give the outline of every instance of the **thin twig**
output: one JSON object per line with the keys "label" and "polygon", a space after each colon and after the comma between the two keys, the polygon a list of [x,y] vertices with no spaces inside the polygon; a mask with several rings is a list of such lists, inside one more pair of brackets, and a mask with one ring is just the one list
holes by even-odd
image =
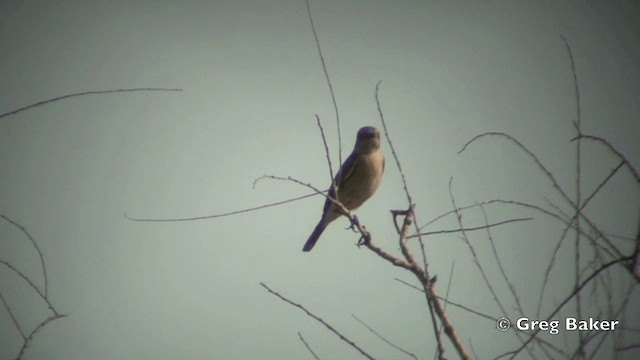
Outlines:
{"label": "thin twig", "polygon": [[[559,240],[555,247],[548,265],[545,271],[543,282],[539,296],[537,309],[536,313],[539,318],[542,304],[546,289],[552,269],[555,264],[555,260],[560,249],[568,232],[572,228],[580,228],[576,220],[579,216],[579,213],[575,213],[573,217],[567,223]],[[622,166],[623,162],[621,162],[617,167],[612,170],[609,174],[584,201],[581,205],[580,212],[584,209],[595,196]],[[595,240],[590,237],[586,237],[591,240],[594,247],[600,246]],[[615,254],[611,254],[607,248],[603,248],[612,256]],[[612,243],[608,243],[611,247],[615,249],[615,247]],[[618,251],[616,256],[622,256]],[[606,244],[607,242],[606,238],[603,238],[605,242]]]}
{"label": "thin twig", "polygon": [[[499,317],[486,314],[463,305],[444,298],[439,296],[437,296],[438,299],[443,301],[448,305],[461,309],[485,319],[490,321],[491,323],[495,324],[496,320]],[[536,342],[547,346],[562,355],[566,358],[568,357],[565,352],[546,341],[542,339],[535,339]],[[407,286],[420,292],[424,292],[424,290],[413,285],[399,278],[395,278],[395,280]],[[520,331],[513,327],[510,329],[515,332]]]}
{"label": "thin twig", "polygon": [[[450,289],[451,289],[455,265],[455,260],[452,264],[449,277],[447,284],[447,288],[445,292],[444,301],[445,303],[442,309],[446,311],[447,306],[447,302],[449,298]],[[439,330],[441,334],[444,328],[443,324],[441,324]],[[434,360],[437,358],[437,353],[434,353]]]}
{"label": "thin twig", "polygon": [[139,222],[169,222],[192,221],[210,219],[229,216],[244,213],[263,209],[296,201],[304,199],[313,196],[318,195],[318,192],[314,192],[309,194],[285,200],[273,203],[262,205],[255,207],[229,212],[219,214],[199,216],[195,217],[162,219],[156,218],[139,218],[131,217],[124,213],[124,216],[127,220]]}
{"label": "thin twig", "polygon": [[[576,196],[575,200],[576,206],[574,219],[575,217],[576,226],[580,228],[580,213],[582,208],[581,183],[582,178],[581,167],[581,147],[582,143],[579,138],[576,142]],[[571,48],[565,37],[562,34],[561,37],[566,47],[569,56],[574,82],[576,105],[576,114],[575,125],[578,137],[581,133],[581,115],[580,96],[578,80],[574,59]],[[581,249],[580,244],[581,236],[580,232],[576,232],[574,246],[575,251],[574,274],[575,279],[574,287],[578,286],[580,282]],[[577,353],[581,358],[585,358],[585,353],[583,345],[585,338],[583,332],[578,332],[579,344]],[[576,313],[578,318],[583,319],[580,293],[576,293]]]}
{"label": "thin twig", "polygon": [[443,308],[436,298],[434,287],[435,282],[430,277],[427,272],[427,268],[422,269],[417,265],[407,244],[409,227],[414,223],[415,207],[412,203],[407,211],[396,211],[396,213],[404,213],[404,219],[399,234],[399,245],[402,253],[410,267],[409,269],[417,278],[421,282],[425,292],[425,296],[430,316],[437,345],[436,356],[441,360],[445,359],[444,350],[440,333],[438,329],[437,319],[440,319],[442,326],[446,329],[446,333],[452,343],[458,352],[460,356],[464,358],[465,352]]}
{"label": "thin twig", "polygon": [[294,182],[314,190],[316,194],[320,194],[337,206],[340,211],[342,215],[346,216],[351,222],[351,228],[355,228],[359,231],[361,235],[361,239],[365,239],[365,242],[368,242],[371,238],[370,234],[363,225],[360,224],[356,216],[350,213],[350,211],[341,203],[337,199],[333,198],[330,194],[326,194],[327,191],[321,191],[310,184],[309,183],[305,183],[290,176],[286,177],[283,177],[271,175],[264,175],[257,179],[256,178],[256,182],[263,179],[269,179]]}
{"label": "thin twig", "polygon": [[[496,304],[504,316],[508,316],[508,313],[498,296],[489,279],[478,257],[474,247],[469,240],[464,230],[461,230],[461,237],[469,250],[474,260],[474,262],[480,273]],[[453,209],[458,209],[453,193],[452,186],[453,178],[450,178],[449,185],[449,194]],[[458,224],[461,229],[465,229],[462,221],[462,217],[457,210],[455,213]],[[522,343],[524,340],[519,332],[515,332],[515,335]],[[530,351],[529,353],[533,358],[534,356]]]}
{"label": "thin twig", "polygon": [[17,319],[14,314],[10,307],[7,303],[2,295],[2,293],[0,293],[0,300],[7,311],[15,327],[18,331],[23,339],[24,340],[26,341],[27,337],[18,322]]}
{"label": "thin twig", "polygon": [[23,344],[16,358],[18,360],[22,357],[32,341],[35,335],[45,326],[50,322],[59,318],[65,317],[66,315],[59,314],[50,302],[46,293],[48,287],[47,284],[46,269],[43,256],[35,240],[25,228],[5,215],[0,215],[0,217],[19,229],[30,241],[36,249],[40,257],[44,275],[44,292],[37,287],[30,278],[6,261],[0,259],[0,263],[3,264],[20,277],[41,297],[53,314],[41,322],[27,335],[20,326],[15,315],[1,293],[0,296],[0,300],[7,311],[14,325],[23,339]]}
{"label": "thin twig", "polygon": [[[548,321],[552,319],[568,302],[572,300],[576,293],[579,292],[588,284],[602,272],[612,266],[621,263],[626,262],[631,260],[631,257],[622,257],[609,262],[603,265],[589,276],[561,302],[555,309],[546,319]],[[518,348],[514,351],[507,353],[511,355],[510,359],[514,359],[537,335],[541,331],[538,327],[534,332],[529,339]],[[501,357],[507,354],[503,354]]]}
{"label": "thin twig", "polygon": [[557,215],[535,205],[516,201],[510,200],[506,200],[496,199],[480,202],[476,202],[471,205],[462,206],[456,209],[450,210],[444,213],[437,216],[426,223],[418,229],[421,230],[434,223],[450,215],[454,215],[458,212],[480,206],[486,205],[490,205],[496,203],[504,203],[526,207],[532,208],[552,217],[558,217]]}
{"label": "thin twig", "polygon": [[482,138],[494,136],[498,137],[502,137],[510,141],[519,147],[523,151],[535,162],[539,169],[541,169],[551,181],[553,186],[562,196],[566,200],[574,207],[576,206],[559,184],[553,175],[546,167],[538,158],[537,156],[526,147],[518,140],[511,136],[505,133],[501,132],[487,132],[477,135],[466,143],[458,153],[459,154],[463,152],[473,143]]}
{"label": "thin twig", "polygon": [[48,292],[48,280],[46,268],[43,255],[39,247],[34,239],[26,229],[26,228],[16,222],[10,218],[3,214],[0,214],[0,217],[11,224],[19,229],[27,238],[35,248],[39,256],[40,262],[42,268],[44,281],[44,296],[46,299]]}
{"label": "thin twig", "polygon": [[[611,312],[608,317],[610,319],[619,319],[624,318],[624,311],[628,303],[631,298],[631,294],[636,285],[631,282],[629,287],[626,292],[624,299],[617,310],[615,312]],[[610,336],[614,336],[614,342],[613,346],[616,347],[615,339],[615,334],[612,332],[606,332],[601,338],[599,342],[593,349],[591,352],[590,360],[597,354],[598,349],[604,345],[606,339]],[[611,293],[608,294],[611,295]]]}
{"label": "thin twig", "polygon": [[[342,164],[342,146],[339,113],[337,102],[335,96],[329,74],[327,69],[325,60],[322,51],[318,35],[314,24],[310,6],[309,0],[306,0],[306,5],[310,23],[314,37],[318,52],[320,58],[324,73],[330,93],[335,112],[337,128],[339,149],[338,153],[339,155],[339,163]],[[337,183],[340,183],[340,179],[337,179]]]}
{"label": "thin twig", "polygon": [[258,180],[265,179],[269,179],[285,181],[290,181],[306,187],[313,190],[318,194],[322,195],[329,200],[338,207],[342,214],[349,218],[353,224],[356,221],[353,216],[347,208],[341,203],[336,199],[332,197],[324,191],[318,189],[309,183],[305,183],[301,181],[290,176],[286,177],[277,176],[273,175],[262,175]]}
{"label": "thin twig", "polygon": [[633,344],[625,346],[623,346],[613,349],[617,352],[627,351],[636,349],[640,349],[640,343],[636,344]]}
{"label": "thin twig", "polygon": [[477,353],[473,345],[472,339],[470,337],[469,342],[469,346],[473,355],[475,359],[480,359],[480,358]]}
{"label": "thin twig", "polygon": [[325,134],[319,116],[316,114],[317,125],[321,133],[321,138],[322,138],[329,170],[330,178],[331,185],[334,190],[333,192],[338,200],[339,201],[338,197],[337,186],[338,186],[337,179],[334,179],[332,163],[331,162],[330,153]]}
{"label": "thin twig", "polygon": [[28,335],[24,342],[16,359],[16,360],[20,360],[24,354],[26,350],[30,345],[33,340],[34,336],[46,326],[50,322],[60,318],[66,317],[68,315],[58,314],[54,314],[46,319],[36,326],[32,332]]}
{"label": "thin twig", "polygon": [[[603,251],[612,258],[617,258],[623,256],[622,252],[613,243],[599,228],[586,217],[585,217],[583,212],[579,212],[579,216],[583,218],[589,227],[589,231],[594,234],[589,234],[587,230],[573,224],[572,217],[546,197],[542,197],[546,202],[556,210],[558,214],[562,215],[566,220],[566,224],[569,224],[574,230],[583,229],[580,231],[583,236],[588,239],[593,247]],[[600,240],[609,247],[604,246],[597,241]]]}
{"label": "thin twig", "polygon": [[301,341],[304,345],[306,348],[316,360],[320,360],[319,358],[311,348],[307,342],[306,342],[301,333],[302,332],[298,332],[298,335]]}
{"label": "thin twig", "polygon": [[[498,226],[503,225],[509,223],[525,221],[533,220],[535,218],[530,217],[526,218],[518,218],[506,220],[495,223],[483,225],[482,226],[472,227],[453,229],[423,232],[419,234],[423,236],[436,235],[442,234],[457,233],[463,231],[468,231],[485,230],[489,228]],[[409,239],[413,238],[418,237],[417,233],[416,235],[412,235],[408,236]]]}
{"label": "thin twig", "polygon": [[31,279],[11,264],[4,260],[0,259],[0,264],[3,264],[23,279],[30,287],[34,289],[39,296],[46,302],[49,308],[55,313],[55,310],[45,294],[35,285]]}
{"label": "thin twig", "polygon": [[[437,296],[438,299],[443,301],[446,304],[451,305],[458,308],[481,317],[489,320],[494,323],[498,317],[489,315],[470,308],[466,306],[459,303],[454,302],[448,299],[443,297]],[[399,282],[420,292],[424,292],[424,289],[419,288],[405,281],[398,278],[394,279]]]}
{"label": "thin twig", "polygon": [[[427,297],[427,301],[433,306],[431,307],[443,325],[445,333],[451,342],[459,357],[464,360],[471,359],[465,348],[448,316],[444,310],[442,304],[440,304],[439,299],[435,292],[435,281],[430,281],[425,285],[427,285],[425,293]],[[444,351],[439,348],[439,359],[444,359]],[[433,314],[432,315],[435,325],[435,318]],[[439,336],[435,336],[437,340],[439,340]],[[436,334],[437,335],[437,328],[435,328]]]}
{"label": "thin twig", "polygon": [[390,148],[395,162],[401,177],[405,194],[406,195],[408,204],[413,204],[412,198],[409,191],[407,182],[406,177],[403,170],[394,146],[389,134],[384,117],[379,99],[379,88],[382,81],[381,79],[376,85],[375,93],[375,97],[379,114],[383,128],[384,132],[386,138]]}
{"label": "thin twig", "polygon": [[33,104],[25,106],[21,108],[1,114],[0,113],[0,118],[5,117],[10,115],[14,115],[32,108],[44,105],[49,103],[58,101],[69,98],[89,95],[114,93],[125,92],[148,91],[183,91],[182,89],[166,88],[131,88],[129,89],[123,89],[105,90],[91,91],[69,94],[37,102]]}
{"label": "thin twig", "polygon": [[[379,80],[375,89],[375,96],[376,104],[382,126],[384,131],[385,137],[390,148],[395,162],[401,177],[405,194],[407,199],[407,203],[409,207],[415,207],[409,189],[407,181],[398,156],[390,136],[389,133],[384,116],[379,96],[380,87],[382,80]],[[416,233],[418,234],[418,239],[420,246],[423,266],[423,270],[428,278],[429,276],[428,263],[424,243],[419,233],[419,229],[417,223],[417,219],[412,223],[416,229]],[[415,213],[413,215],[415,218]],[[430,309],[431,313],[432,309]]]}
{"label": "thin twig", "polygon": [[310,317],[324,325],[326,328],[338,336],[341,340],[345,342],[369,359],[375,359],[367,353],[353,342],[347,338],[326,322],[317,316],[312,313],[300,304],[295,303],[270,288],[264,283],[260,282],[260,285],[266,289],[270,293],[281,299],[283,301],[293,306],[298,308],[304,312]]}
{"label": "thin twig", "polygon": [[384,337],[375,330],[368,325],[363,321],[356,316],[357,315],[352,314],[353,319],[354,318],[361,324],[377,337],[395,349],[417,360],[418,359],[415,354],[412,353],[396,345]]}
{"label": "thin twig", "polygon": [[[562,197],[572,208],[575,212],[579,208],[571,198],[566,193],[559,184],[553,175],[542,163],[535,154],[534,154],[518,140],[508,134],[500,132],[487,132],[476,136],[465,144],[461,150],[457,153],[461,153],[466,150],[468,146],[477,140],[484,137],[495,136],[505,138],[513,143],[528,155],[535,163],[538,167],[551,181],[554,187]],[[580,216],[587,224],[593,228],[598,228],[583,212],[577,211]],[[603,235],[603,240],[610,241],[610,240]]]}
{"label": "thin twig", "polygon": [[638,227],[636,235],[636,246],[634,252],[632,256],[634,260],[631,263],[629,268],[630,272],[634,275],[637,281],[640,282],[640,219],[638,222]]}
{"label": "thin twig", "polygon": [[[640,183],[640,175],[633,165],[632,165],[624,155],[605,139],[601,137],[595,136],[594,135],[580,134],[579,138],[584,139],[593,140],[591,141],[599,142],[605,145],[612,152],[620,158],[631,172],[637,182]],[[572,139],[570,141],[576,141],[578,137]]]}
{"label": "thin twig", "polygon": [[[498,254],[498,252],[489,226],[486,227],[487,234],[492,250],[495,259],[498,266],[499,270],[513,297],[516,304],[516,308],[521,316],[524,316],[524,312],[523,307],[521,303],[514,284],[510,280],[504,267],[502,263],[501,258]],[[489,220],[484,206],[480,205],[480,208],[483,214],[485,222],[488,224]]]}
{"label": "thin twig", "polygon": [[[479,202],[473,205],[463,206],[440,215],[429,222],[422,227],[425,227],[436,221],[445,217],[446,216],[457,213],[456,211],[466,210],[479,205],[484,205],[503,204],[526,208],[537,211],[561,222],[564,224],[571,224],[568,220],[557,214],[540,206],[520,201],[513,200],[499,199],[490,200]],[[595,240],[592,236],[583,229],[574,227],[576,226],[574,225],[571,226],[577,231],[581,231],[582,235],[591,239],[591,240]]]}
{"label": "thin twig", "polygon": [[[400,248],[408,264],[423,286],[425,290],[425,294],[434,330],[434,334],[438,348],[438,358],[444,359],[444,348],[440,338],[436,321],[436,316],[440,320],[444,327],[445,333],[451,342],[459,356],[464,359],[470,358],[466,351],[453,326],[438,299],[435,292],[435,283],[429,274],[425,248],[415,217],[415,205],[412,200],[404,172],[400,163],[398,156],[391,140],[384,116],[379,98],[379,89],[381,81],[376,84],[375,97],[377,106],[384,133],[401,176],[402,181],[409,208],[404,222],[400,237]],[[423,269],[417,266],[407,246],[408,234],[407,232],[409,225],[413,225],[418,236],[423,262]]]}

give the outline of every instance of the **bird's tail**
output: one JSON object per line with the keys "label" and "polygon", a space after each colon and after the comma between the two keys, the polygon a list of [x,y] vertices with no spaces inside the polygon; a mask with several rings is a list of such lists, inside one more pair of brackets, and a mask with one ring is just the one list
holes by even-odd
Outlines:
{"label": "bird's tail", "polygon": [[306,242],[303,248],[303,251],[306,252],[310,251],[314,246],[325,229],[326,228],[326,224],[321,220],[317,225],[312,233]]}

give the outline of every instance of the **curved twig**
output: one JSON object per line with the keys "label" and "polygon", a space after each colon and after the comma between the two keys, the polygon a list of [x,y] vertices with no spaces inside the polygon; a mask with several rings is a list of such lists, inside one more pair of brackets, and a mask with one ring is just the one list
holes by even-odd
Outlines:
{"label": "curved twig", "polygon": [[[306,195],[277,202],[244,209],[235,211],[218,214],[193,217],[181,218],[159,219],[155,218],[139,218],[131,217],[124,213],[124,216],[127,220],[139,222],[169,222],[192,221],[210,219],[222,217],[244,213],[263,209],[299,200],[313,196],[317,195],[319,193],[315,192]],[[255,181],[262,179],[262,177]]]}
{"label": "curved twig", "polygon": [[172,88],[138,88],[122,89],[106,90],[88,91],[77,93],[69,94],[52,98],[34,103],[15,110],[0,114],[0,118],[12,115],[14,115],[32,108],[44,105],[50,103],[69,98],[89,95],[114,93],[123,92],[150,91],[183,91],[182,89]]}
{"label": "curved twig", "polygon": [[[48,280],[46,268],[43,255],[39,247],[32,236],[30,234],[25,228],[10,218],[3,214],[0,214],[0,217],[11,224],[16,227],[27,237],[30,242],[34,247],[38,254],[43,273],[44,281],[44,293],[42,297],[46,299],[48,291]],[[32,288],[36,286],[32,284]]]}

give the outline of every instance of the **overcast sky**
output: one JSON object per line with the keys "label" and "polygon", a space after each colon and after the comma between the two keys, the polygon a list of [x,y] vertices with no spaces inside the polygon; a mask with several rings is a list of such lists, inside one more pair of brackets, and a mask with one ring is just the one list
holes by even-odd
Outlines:
{"label": "overcast sky", "polygon": [[[358,354],[317,323],[263,290],[262,281],[335,326],[378,359],[397,359],[404,356],[375,337],[350,315],[354,314],[397,344],[425,359],[432,359],[435,346],[423,295],[393,279],[417,284],[414,278],[355,245],[358,235],[344,230],[347,220],[333,222],[310,254],[300,250],[320,217],[323,199],[319,196],[254,212],[210,220],[169,223],[138,223],[123,217],[176,218],[209,215],[258,206],[307,194],[310,190],[291,182],[255,179],[265,174],[290,176],[323,189],[329,186],[328,168],[314,113],[324,122],[335,169],[339,158],[334,112],[303,0],[235,1],[108,1],[5,1],[0,2],[0,114],[56,96],[87,91],[148,87],[179,88],[181,92],[132,92],[71,98],[0,118],[0,211],[27,228],[42,249],[47,267],[50,301],[67,317],[50,323],[34,340],[26,359],[311,359],[296,333],[300,332],[322,359],[356,358]],[[357,129],[366,125],[381,126],[373,91],[381,79],[380,102],[415,203],[420,224],[452,209],[449,180],[458,206],[494,199],[511,199],[572,212],[531,159],[503,138],[484,138],[459,155],[461,147],[477,134],[494,130],[510,134],[536,154],[571,195],[575,194],[575,85],[563,34],[573,50],[580,92],[582,132],[606,138],[640,169],[640,8],[637,1],[331,1],[312,1],[312,12],[340,111],[344,158],[351,151]],[[534,318],[546,263],[562,232],[562,224],[521,208],[487,207],[491,222],[522,216],[536,219],[495,228],[496,244],[520,295],[527,315]],[[431,273],[438,276],[438,290],[442,295],[450,284],[450,299],[501,317],[464,244],[456,234],[429,238],[427,244]],[[640,190],[625,168],[593,199],[587,211],[602,229],[628,239],[636,235]],[[389,210],[408,207],[396,165],[385,141],[386,171],[380,190],[357,213],[378,244],[396,255],[398,248]],[[498,333],[493,322],[450,307],[451,318],[462,339],[483,358],[494,357],[518,344],[512,333]],[[5,267],[0,269],[0,291],[29,331],[49,313],[35,293]],[[15,265],[40,286],[43,281],[37,253],[14,227],[1,223],[0,258]],[[590,194],[620,161],[596,143],[583,143],[583,192]],[[571,246],[563,247],[543,310],[565,298],[572,285]],[[0,359],[14,359],[22,341],[5,310],[0,308]],[[499,281],[484,232],[470,238],[490,268],[489,277]],[[484,225],[478,209],[463,215],[467,227]],[[431,230],[452,229],[458,224],[450,217],[427,228]],[[640,318],[637,300],[629,318]],[[620,247],[630,252],[632,243],[621,239]]]}

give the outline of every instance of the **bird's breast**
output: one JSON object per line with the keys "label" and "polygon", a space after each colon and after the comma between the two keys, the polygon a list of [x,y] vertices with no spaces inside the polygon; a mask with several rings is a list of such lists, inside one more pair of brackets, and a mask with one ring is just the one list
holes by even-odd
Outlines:
{"label": "bird's breast", "polygon": [[342,187],[338,189],[338,197],[341,203],[349,210],[354,210],[360,206],[375,193],[381,181],[384,168],[384,157],[380,151],[375,151],[370,153],[361,155],[357,162],[350,179]]}

